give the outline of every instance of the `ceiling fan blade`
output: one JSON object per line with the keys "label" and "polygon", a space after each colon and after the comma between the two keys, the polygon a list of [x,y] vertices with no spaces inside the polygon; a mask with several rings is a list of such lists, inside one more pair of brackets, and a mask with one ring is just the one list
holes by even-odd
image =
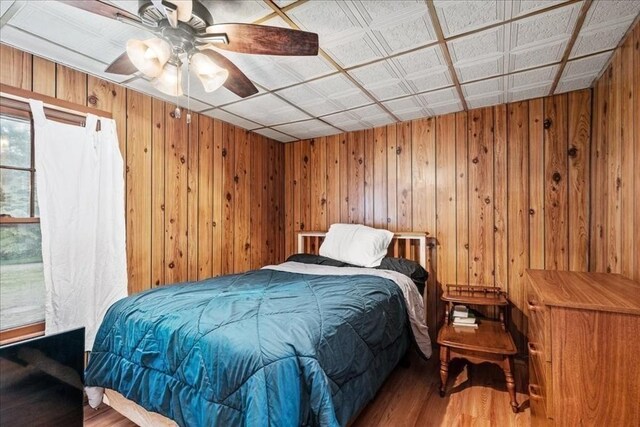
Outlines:
{"label": "ceiling fan blade", "polygon": [[141,19],[137,16],[125,10],[120,8],[105,0],[58,0],[58,1],[95,14],[109,18],[114,19],[119,15],[140,23]]}
{"label": "ceiling fan blade", "polygon": [[233,23],[231,24],[217,24],[207,27],[206,34],[200,34],[201,38],[213,34],[226,34],[228,38],[228,44],[215,44],[216,48],[242,53],[271,55],[294,56],[313,56],[318,54],[318,34],[297,30],[251,24],[243,24]]}
{"label": "ceiling fan blade", "polygon": [[129,75],[136,73],[138,70],[131,61],[128,56],[127,52],[125,52],[122,54],[107,67],[105,71],[112,74]]}
{"label": "ceiling fan blade", "polygon": [[243,99],[254,94],[258,93],[258,89],[254,85],[249,79],[239,68],[223,55],[210,49],[202,49],[201,53],[205,55],[213,62],[220,67],[228,71],[229,75],[223,86]]}

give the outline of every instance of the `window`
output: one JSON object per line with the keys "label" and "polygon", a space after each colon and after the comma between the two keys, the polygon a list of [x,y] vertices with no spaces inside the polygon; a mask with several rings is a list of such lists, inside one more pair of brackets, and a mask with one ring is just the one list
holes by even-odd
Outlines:
{"label": "window", "polygon": [[18,336],[43,330],[45,294],[38,205],[36,196],[33,135],[33,128],[29,113],[9,108],[5,104],[0,111],[0,330],[4,337],[11,336]]}

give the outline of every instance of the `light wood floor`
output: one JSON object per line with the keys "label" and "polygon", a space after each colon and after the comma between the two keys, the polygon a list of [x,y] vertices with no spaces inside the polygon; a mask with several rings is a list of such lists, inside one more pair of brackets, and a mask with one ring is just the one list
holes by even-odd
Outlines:
{"label": "light wood floor", "polygon": [[[351,427],[398,426],[528,426],[530,422],[528,395],[524,393],[526,382],[526,371],[524,363],[516,363],[516,385],[518,392],[518,401],[522,410],[517,414],[512,413],[502,371],[493,365],[466,366],[460,361],[453,361],[450,367],[450,374],[447,394],[444,399],[439,396],[439,364],[435,355],[430,361],[424,361],[412,356],[409,368],[398,367],[387,380],[374,400],[362,412]],[[85,406],[85,427],[128,427],[136,425],[104,405],[96,411]]]}

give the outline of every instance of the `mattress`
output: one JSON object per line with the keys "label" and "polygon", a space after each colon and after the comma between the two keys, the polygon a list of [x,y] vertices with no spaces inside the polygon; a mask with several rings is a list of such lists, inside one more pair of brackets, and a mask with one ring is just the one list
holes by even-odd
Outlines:
{"label": "mattress", "polygon": [[280,426],[315,425],[342,426],[369,401],[406,351],[412,335],[403,288],[394,280],[384,276],[359,273],[353,275],[305,274],[297,272],[263,269],[240,274],[153,289],[119,301],[110,308],[100,328],[85,375],[85,383],[93,394],[105,388],[113,390],[147,410],[160,414],[183,426],[222,425]]}

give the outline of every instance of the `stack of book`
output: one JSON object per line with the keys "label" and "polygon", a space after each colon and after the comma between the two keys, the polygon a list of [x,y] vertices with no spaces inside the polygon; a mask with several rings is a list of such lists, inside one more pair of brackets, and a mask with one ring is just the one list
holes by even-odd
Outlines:
{"label": "stack of book", "polygon": [[471,312],[469,310],[466,306],[462,305],[455,305],[452,312],[453,324],[454,327],[461,327],[474,329],[478,328],[475,315]]}

